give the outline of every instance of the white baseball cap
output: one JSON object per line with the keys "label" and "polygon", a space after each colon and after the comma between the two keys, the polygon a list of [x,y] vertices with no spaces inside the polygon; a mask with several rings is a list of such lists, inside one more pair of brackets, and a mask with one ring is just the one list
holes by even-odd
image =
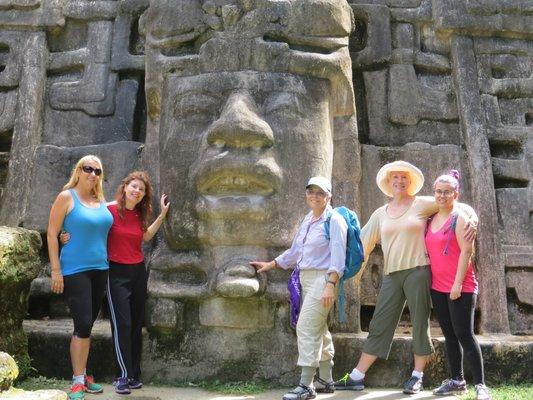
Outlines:
{"label": "white baseball cap", "polygon": [[318,186],[320,188],[325,192],[327,193],[331,193],[331,184],[329,180],[327,178],[319,176],[315,176],[315,177],[310,178],[306,186],[306,188],[307,188],[312,185]]}

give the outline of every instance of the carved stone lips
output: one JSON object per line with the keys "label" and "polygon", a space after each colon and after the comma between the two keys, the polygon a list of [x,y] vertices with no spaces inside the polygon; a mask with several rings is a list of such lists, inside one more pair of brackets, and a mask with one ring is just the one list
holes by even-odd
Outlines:
{"label": "carved stone lips", "polygon": [[200,163],[196,181],[197,189],[200,196],[196,205],[196,209],[201,219],[241,219],[263,221],[268,213],[266,199],[270,196],[279,191],[282,174],[279,166],[272,157],[257,158],[257,155],[246,156],[231,154],[227,154],[221,157],[215,157]]}
{"label": "carved stone lips", "polygon": [[201,193],[210,195],[247,194],[269,195],[275,190],[270,184],[255,176],[244,174],[236,174],[231,171],[226,171],[218,176],[213,177],[202,185],[200,189]]}
{"label": "carved stone lips", "polygon": [[221,159],[213,159],[203,163],[198,174],[197,185],[198,192],[204,195],[215,196],[267,196],[272,194],[278,190],[281,178],[281,172],[279,167],[273,158],[266,158],[256,159],[249,157],[242,158],[231,156],[227,156]]}

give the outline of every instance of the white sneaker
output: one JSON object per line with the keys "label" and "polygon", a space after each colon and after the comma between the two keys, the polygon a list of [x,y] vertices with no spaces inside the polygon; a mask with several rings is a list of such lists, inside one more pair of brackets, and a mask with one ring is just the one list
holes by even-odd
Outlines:
{"label": "white sneaker", "polygon": [[479,384],[475,385],[476,396],[476,400],[490,400],[491,398],[487,387],[483,384]]}

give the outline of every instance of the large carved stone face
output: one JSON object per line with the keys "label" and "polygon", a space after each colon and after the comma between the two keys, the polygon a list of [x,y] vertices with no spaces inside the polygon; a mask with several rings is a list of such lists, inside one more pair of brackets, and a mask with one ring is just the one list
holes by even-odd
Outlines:
{"label": "large carved stone face", "polygon": [[172,205],[165,229],[165,240],[177,259],[167,263],[162,255],[154,265],[170,265],[170,269],[192,269],[200,271],[207,281],[185,290],[181,284],[174,285],[174,292],[165,291],[165,296],[198,298],[203,293],[217,293],[223,297],[247,297],[264,294],[271,286],[248,265],[249,260],[265,260],[289,245],[306,210],[304,188],[309,177],[316,175],[331,177],[333,158],[332,126],[335,117],[353,115],[354,108],[348,47],[348,35],[353,25],[351,9],[343,0],[240,1],[154,0],[139,23],[146,37],[146,83],[148,114],[147,135],[147,151],[159,165],[159,185],[169,195]]}
{"label": "large carved stone face", "polygon": [[328,80],[281,73],[264,73],[251,71],[207,73],[191,77],[167,76],[163,90],[163,104],[159,142],[161,163],[161,184],[168,192],[173,202],[167,239],[173,249],[190,249],[207,246],[252,246],[269,247],[286,246],[291,239],[305,203],[303,193],[308,177],[315,175],[330,176],[332,160],[332,119],[330,115],[330,84]]}

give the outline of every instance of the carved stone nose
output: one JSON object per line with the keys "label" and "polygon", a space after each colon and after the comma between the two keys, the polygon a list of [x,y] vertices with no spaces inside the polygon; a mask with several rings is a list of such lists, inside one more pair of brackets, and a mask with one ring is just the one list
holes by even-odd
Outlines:
{"label": "carved stone nose", "polygon": [[258,149],[271,147],[274,143],[274,139],[272,130],[268,123],[261,118],[256,111],[257,108],[252,98],[245,93],[233,93],[228,99],[218,120],[213,123],[209,129],[207,137],[208,144],[215,146],[246,149],[247,148],[254,148]]}

